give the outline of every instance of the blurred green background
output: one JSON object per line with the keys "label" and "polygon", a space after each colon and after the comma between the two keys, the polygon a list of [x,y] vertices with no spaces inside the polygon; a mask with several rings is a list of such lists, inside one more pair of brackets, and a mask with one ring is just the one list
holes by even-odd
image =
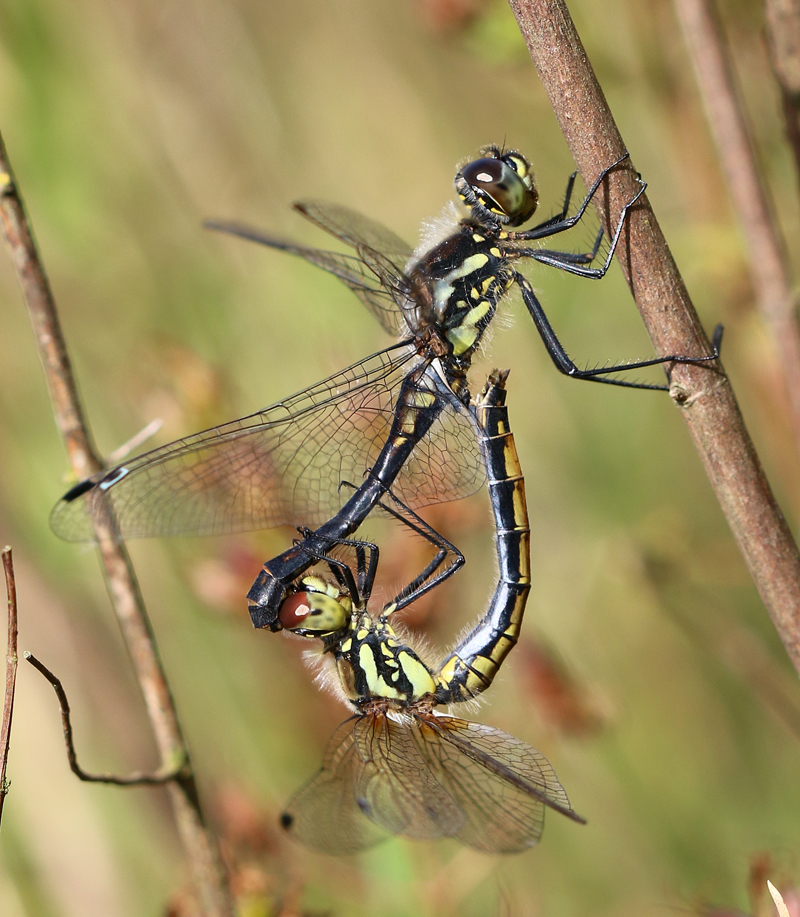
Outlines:
{"label": "blurred green background", "polygon": [[[450,844],[393,840],[364,857],[337,862],[291,845],[275,828],[281,805],[319,765],[326,739],[347,713],[312,683],[299,643],[251,629],[243,597],[263,560],[285,547],[291,530],[226,539],[136,543],[131,546],[212,822],[221,833],[243,915],[603,915],[647,917],[722,904],[747,910],[747,873],[760,850],[773,857],[772,881],[796,874],[800,841],[797,683],[721,515],[676,409],[665,395],[578,384],[556,374],[518,301],[473,378],[490,366],[512,367],[509,403],[531,504],[534,585],[523,638],[476,716],[537,746],[550,758],[587,828],[551,816],[540,847],[516,858],[488,858]],[[109,453],[157,416],[165,421],[155,443],[258,409],[387,344],[381,329],[337,281],[279,254],[203,231],[203,217],[237,218],[318,245],[328,241],[289,210],[293,199],[316,196],[349,204],[416,241],[420,224],[451,200],[454,165],[490,141],[518,146],[535,160],[544,216],[559,205],[572,161],[505,3],[215,0],[72,0],[0,0],[0,125],[35,227],[98,444]],[[798,466],[770,343],[754,310],[743,254],[671,6],[663,0],[574,1],[573,16],[706,327],[726,324],[725,361],[773,485],[791,522],[800,510]],[[0,262],[0,542],[13,544],[18,571],[20,643],[61,675],[70,696],[82,765],[91,771],[154,767],[154,748],[92,551],[59,542],[47,529],[48,510],[65,488],[65,462],[15,275],[6,256]],[[186,873],[164,791],[83,786],[67,770],[55,697],[36,672],[21,666],[9,768],[12,784],[0,835],[0,915],[97,916],[191,913]],[[565,344],[579,364],[648,357],[650,345],[617,267],[603,283],[574,280],[542,267],[530,274]],[[495,574],[487,501],[483,494],[430,511],[429,518],[467,552],[468,568],[407,617],[438,651],[482,611]],[[741,1],[724,5],[759,149],[787,239],[799,236],[797,183],[782,137],[779,103],[760,38],[760,3]],[[401,534],[387,534],[385,576],[402,583],[412,549]]]}

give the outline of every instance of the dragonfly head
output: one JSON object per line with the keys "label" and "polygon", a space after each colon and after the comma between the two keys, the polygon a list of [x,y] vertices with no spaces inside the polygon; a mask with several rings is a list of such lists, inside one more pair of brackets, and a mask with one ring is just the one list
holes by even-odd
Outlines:
{"label": "dragonfly head", "polygon": [[455,180],[456,189],[460,197],[480,221],[513,227],[522,225],[531,218],[538,204],[538,196],[530,164],[521,153],[511,150],[505,151],[493,146],[482,150],[482,157],[469,163],[458,170]]}
{"label": "dragonfly head", "polygon": [[278,619],[283,629],[302,636],[312,638],[324,638],[344,630],[349,626],[352,610],[352,603],[349,597],[335,586],[316,576],[302,577],[295,590],[281,604]]}

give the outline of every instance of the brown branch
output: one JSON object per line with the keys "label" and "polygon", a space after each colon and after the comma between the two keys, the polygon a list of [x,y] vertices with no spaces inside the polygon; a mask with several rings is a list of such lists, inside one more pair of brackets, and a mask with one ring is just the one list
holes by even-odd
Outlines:
{"label": "brown branch", "polygon": [[45,677],[54,689],[60,705],[62,724],[69,765],[73,773],[82,781],[110,784],[120,786],[159,785],[167,783],[181,777],[187,762],[183,762],[178,766],[168,769],[161,769],[152,775],[137,771],[125,778],[109,774],[93,775],[84,770],[78,763],[74,745],[69,702],[60,679],[39,660],[29,652],[24,652],[24,658]]}
{"label": "brown branch", "polygon": [[3,805],[10,785],[6,778],[6,772],[9,749],[14,700],[17,665],[17,611],[16,588],[11,547],[5,547],[2,552],[2,556],[6,587],[8,610],[8,627],[5,686],[2,719],[0,726],[0,821],[2,818]]}
{"label": "brown branch", "polygon": [[[800,559],[794,539],[770,489],[728,381],[721,368],[676,365],[670,370],[671,396],[680,407],[713,488],[771,618],[796,668],[800,673]],[[605,165],[618,159],[626,149],[563,0],[509,0],[535,65],[583,178],[589,185]],[[644,196],[629,219],[627,238],[624,234],[618,249],[619,259],[657,353],[709,354],[709,344],[651,207]],[[607,195],[603,190],[602,208],[606,213],[606,226],[614,224],[622,207],[635,193],[634,174],[619,170],[609,178]]]}
{"label": "brown branch", "polygon": [[736,77],[718,13],[713,0],[673,0],[695,71],[699,88],[713,134],[741,231],[746,241],[750,273],[760,313],[769,332],[781,366],[796,442],[800,449],[800,338],[786,252],[765,188],[760,176]]}
{"label": "brown branch", "polygon": [[765,0],[765,8],[768,43],[773,70],[781,91],[787,137],[794,156],[797,176],[800,181],[800,0]]}
{"label": "brown branch", "polygon": [[[130,558],[124,546],[115,537],[115,522],[107,508],[93,519],[102,564],[112,603],[144,697],[164,771],[180,767],[180,777],[166,785],[181,838],[205,914],[226,917],[234,913],[226,877],[214,839],[204,822],[190,760],[168,684]],[[82,411],[52,293],[38,255],[2,139],[0,137],[0,218],[29,310],[57,421],[65,441],[74,474],[81,479],[99,470],[103,465],[92,443],[88,425]]]}

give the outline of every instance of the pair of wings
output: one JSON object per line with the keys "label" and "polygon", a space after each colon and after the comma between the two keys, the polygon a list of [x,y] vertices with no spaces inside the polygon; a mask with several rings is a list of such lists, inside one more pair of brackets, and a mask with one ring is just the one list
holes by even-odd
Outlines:
{"label": "pair of wings", "polygon": [[[306,248],[231,223],[211,225],[301,257],[335,275],[356,293],[389,333],[405,333],[407,341],[379,352],[306,389],[263,410],[152,450],[77,485],[60,500],[50,516],[53,532],[68,541],[93,541],[92,507],[105,503],[115,512],[121,537],[228,534],[286,524],[318,526],[339,510],[351,492],[342,482],[359,486],[389,436],[398,391],[403,378],[422,361],[410,343],[408,314],[410,282],[404,272],[412,249],[387,228],[344,207],[319,203],[297,205],[303,215],[356,249],[358,257]],[[392,493],[412,508],[465,496],[482,486],[484,475],[473,427],[466,413],[445,406],[427,437],[419,443],[399,474]]]}
{"label": "pair of wings", "polygon": [[395,834],[417,839],[454,838],[468,846],[486,853],[516,853],[535,845],[542,834],[546,805],[580,822],[549,762],[534,748],[499,729],[450,716],[416,712],[401,724],[381,714],[361,714],[341,724],[329,743],[321,770],[294,796],[281,819],[289,834],[308,846],[332,854],[356,853]]}

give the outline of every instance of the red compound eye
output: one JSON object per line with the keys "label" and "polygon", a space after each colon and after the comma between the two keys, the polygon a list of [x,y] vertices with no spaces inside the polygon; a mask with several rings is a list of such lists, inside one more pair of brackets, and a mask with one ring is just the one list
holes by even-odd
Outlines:
{"label": "red compound eye", "polygon": [[301,591],[291,595],[282,603],[279,614],[279,620],[283,628],[288,629],[296,628],[309,614],[311,610],[306,592]]}

